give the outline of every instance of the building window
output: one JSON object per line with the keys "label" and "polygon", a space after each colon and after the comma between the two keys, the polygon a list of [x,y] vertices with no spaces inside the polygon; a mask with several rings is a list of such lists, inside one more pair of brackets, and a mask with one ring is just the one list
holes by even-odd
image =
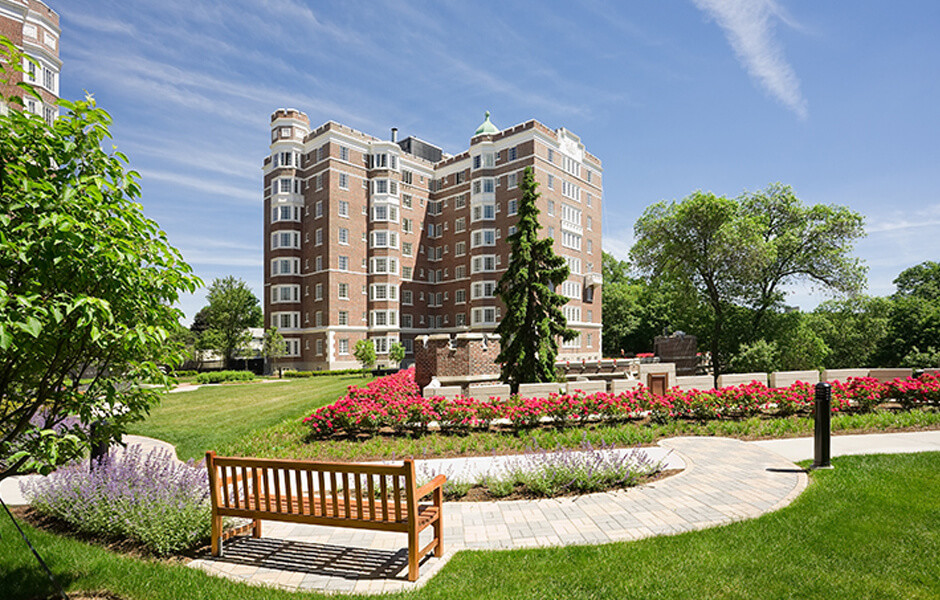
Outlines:
{"label": "building window", "polygon": [[472,286],[472,299],[487,298],[495,297],[496,285],[496,281],[484,281],[482,282],[475,282]]}
{"label": "building window", "polygon": [[508,174],[506,179],[507,181],[507,189],[513,189],[517,187],[517,174],[515,173]]}
{"label": "building window", "polygon": [[496,255],[480,255],[472,257],[471,268],[471,273],[474,274],[484,272],[492,272],[496,270]]}
{"label": "building window", "polygon": [[408,194],[403,194],[402,197],[402,205],[407,208],[412,208],[413,204],[412,196]]}
{"label": "building window", "polygon": [[581,348],[581,338],[580,334],[573,339],[569,341],[563,341],[563,347],[566,348],[576,349]]}
{"label": "building window", "polygon": [[411,242],[402,242],[402,254],[405,256],[413,256],[413,246]]}
{"label": "building window", "polygon": [[320,271],[322,270],[322,256],[317,256],[315,259],[315,271],[319,272]]}
{"label": "building window", "polygon": [[339,155],[340,160],[349,162],[349,148],[344,146],[340,146],[339,148],[340,152],[340,157]]}
{"label": "building window", "polygon": [[275,285],[271,287],[271,303],[280,303],[299,302],[300,298],[300,285],[296,284],[292,284],[288,285]]}
{"label": "building window", "polygon": [[290,312],[271,312],[271,322],[273,326],[279,329],[298,329],[300,326],[300,311],[294,311]]}
{"label": "building window", "polygon": [[343,355],[349,355],[349,338],[340,338],[338,341],[338,354]]}
{"label": "building window", "polygon": [[338,297],[341,299],[349,299],[349,283],[338,283]]}
{"label": "building window", "polygon": [[288,221],[299,222],[301,219],[301,209],[299,206],[283,205],[273,207],[271,221],[273,223],[283,221]]}
{"label": "building window", "polygon": [[518,202],[515,198],[507,201],[507,215],[512,216],[516,215],[518,211]]}
{"label": "building window", "polygon": [[315,245],[320,246],[318,245],[322,245],[323,241],[323,232],[322,228],[317,228],[315,232]]}
{"label": "building window", "polygon": [[300,339],[285,339],[285,356],[291,357],[295,357],[300,356]]}
{"label": "building window", "polygon": [[315,349],[316,355],[322,355],[323,353],[323,340],[318,338],[315,342]]}
{"label": "building window", "polygon": [[349,245],[348,237],[349,239],[349,230],[346,228],[339,228],[338,233],[338,240],[340,244]]}
{"label": "building window", "polygon": [[300,236],[299,232],[293,231],[280,231],[272,234],[271,239],[271,250],[286,248],[293,249],[300,249]]}
{"label": "building window", "polygon": [[316,300],[318,301],[323,299],[323,285],[322,283],[318,283],[314,285],[315,293],[314,291],[315,299]]}
{"label": "building window", "polygon": [[323,323],[322,312],[323,311],[316,311],[315,316],[315,326],[317,327],[321,327]]}
{"label": "building window", "polygon": [[581,250],[581,236],[571,233],[567,231],[562,231],[562,246],[571,249],[579,251]]}
{"label": "building window", "polygon": [[497,308],[493,307],[483,307],[481,308],[474,308],[472,311],[472,323],[475,325],[495,325],[499,317]]}
{"label": "building window", "polygon": [[551,174],[548,175],[547,185],[548,189],[552,190],[556,189],[554,187],[554,176]]}
{"label": "building window", "polygon": [[474,248],[482,246],[495,246],[496,240],[496,229],[483,229],[481,230],[477,230],[472,233],[471,240],[471,248]]}
{"label": "building window", "polygon": [[370,261],[370,274],[396,274],[398,271],[398,262],[397,258],[391,257],[373,257]]}
{"label": "building window", "polygon": [[413,267],[404,267],[403,265],[402,270],[402,278],[408,280],[412,279],[413,271]]}
{"label": "building window", "polygon": [[339,255],[338,258],[338,269],[342,271],[349,271],[349,256]]}
{"label": "building window", "polygon": [[573,281],[564,281],[562,284],[562,295],[572,299],[576,299],[580,300],[582,296],[581,284]]}
{"label": "building window", "polygon": [[271,264],[271,275],[297,275],[300,271],[300,258],[279,258],[273,260]]}
{"label": "building window", "polygon": [[466,278],[466,265],[456,265],[455,268],[455,279],[461,279]]}
{"label": "building window", "polygon": [[507,160],[509,161],[513,161],[517,159],[517,147],[512,147],[507,150]]}

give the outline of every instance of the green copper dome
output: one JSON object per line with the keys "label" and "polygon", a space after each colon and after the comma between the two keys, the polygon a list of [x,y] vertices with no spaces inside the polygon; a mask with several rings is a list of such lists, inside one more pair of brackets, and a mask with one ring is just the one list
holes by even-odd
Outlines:
{"label": "green copper dome", "polygon": [[486,110],[485,115],[485,119],[483,123],[478,127],[474,134],[474,137],[478,135],[485,134],[495,134],[501,132],[490,120],[490,112]]}

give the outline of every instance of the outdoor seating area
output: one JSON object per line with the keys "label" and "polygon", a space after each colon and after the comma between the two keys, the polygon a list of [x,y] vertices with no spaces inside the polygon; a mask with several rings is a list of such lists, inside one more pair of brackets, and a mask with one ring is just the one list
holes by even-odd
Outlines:
{"label": "outdoor seating area", "polygon": [[[212,517],[211,549],[214,556],[223,556],[223,541],[249,530],[256,539],[261,537],[263,520],[402,533],[407,535],[409,581],[418,580],[420,559],[432,551],[437,558],[443,556],[443,486],[447,478],[440,474],[425,485],[417,487],[414,461],[409,459],[397,466],[354,463],[328,463],[231,457],[219,457],[209,451],[205,462],[209,477]],[[236,517],[253,520],[251,524],[223,533],[223,517]],[[419,547],[419,534],[429,527],[433,529],[433,540],[423,547]],[[419,500],[433,494],[433,504],[419,504]]]}

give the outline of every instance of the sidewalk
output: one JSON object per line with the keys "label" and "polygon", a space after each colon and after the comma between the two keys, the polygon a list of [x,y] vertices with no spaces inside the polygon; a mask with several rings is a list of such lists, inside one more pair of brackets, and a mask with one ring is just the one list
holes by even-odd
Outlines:
{"label": "sidewalk", "polygon": [[[867,454],[889,454],[931,451],[940,451],[940,430],[931,431],[873,434],[835,435],[831,436],[831,456],[837,456]],[[753,444],[772,451],[792,461],[812,460],[814,456],[814,437],[754,441]]]}

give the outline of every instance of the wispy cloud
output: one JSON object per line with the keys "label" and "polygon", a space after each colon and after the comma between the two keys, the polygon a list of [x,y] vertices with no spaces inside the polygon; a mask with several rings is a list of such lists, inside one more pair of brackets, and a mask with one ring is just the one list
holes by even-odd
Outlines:
{"label": "wispy cloud", "polygon": [[250,189],[246,186],[233,186],[206,177],[193,177],[174,172],[144,168],[140,169],[142,185],[146,186],[148,180],[160,181],[210,194],[217,197],[248,201],[254,203],[259,203],[263,197],[257,184],[254,189]]}
{"label": "wispy cloud", "polygon": [[133,25],[119,19],[107,18],[100,18],[80,12],[74,12],[64,7],[55,7],[63,19],[68,21],[68,26],[75,26],[99,33],[134,35],[137,31]]}
{"label": "wispy cloud", "polygon": [[727,39],[738,58],[752,78],[800,118],[805,119],[808,114],[807,102],[800,89],[800,82],[794,70],[785,58],[782,48],[772,34],[777,20],[792,28],[800,29],[795,20],[773,0],[693,0],[696,6],[715,20],[724,31]]}

